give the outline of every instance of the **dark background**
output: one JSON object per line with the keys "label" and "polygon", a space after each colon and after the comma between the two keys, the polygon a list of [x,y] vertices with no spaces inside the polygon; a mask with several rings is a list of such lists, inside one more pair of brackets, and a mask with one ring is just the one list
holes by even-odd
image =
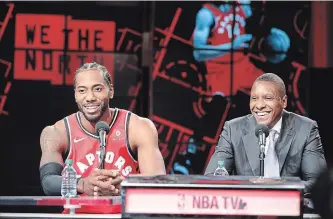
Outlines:
{"label": "dark background", "polygon": [[[109,106],[128,109],[140,115],[148,115],[146,103],[147,95],[146,69],[141,64],[142,57],[140,45],[142,41],[141,34],[145,28],[143,4],[139,2],[108,3],[104,2],[93,3],[85,2],[30,3],[14,2],[12,13],[4,31],[0,43],[0,93],[4,111],[0,115],[0,139],[1,195],[43,195],[40,185],[38,168],[41,154],[39,143],[39,136],[44,127],[52,124],[77,110],[74,100],[73,87],[68,85],[53,85],[48,81],[16,80],[13,75],[15,61],[24,65],[24,60],[14,60],[15,40],[15,15],[20,13],[70,15],[74,19],[116,21],[116,48],[113,52],[115,63],[113,73],[115,85],[115,97]],[[203,106],[208,116],[200,118],[194,111],[194,105],[202,98],[201,94],[172,80],[177,79],[197,88],[207,89],[204,77],[206,73],[204,64],[196,62],[193,57],[192,37],[196,14],[204,2],[156,2],[154,29],[154,58],[152,70],[155,74],[152,85],[152,119],[159,131],[160,145],[168,173],[195,174],[202,174],[220,133],[220,128],[224,121],[249,113],[248,104],[249,96],[241,91],[229,98],[224,98],[217,104]],[[246,30],[259,38],[265,37],[272,27],[283,29],[291,38],[291,46],[286,60],[277,65],[251,58],[252,64],[266,72],[275,72],[285,80],[289,99],[288,110],[310,117],[318,122],[326,155],[330,159],[332,139],[329,132],[329,105],[332,93],[330,89],[332,78],[332,69],[308,68],[308,48],[309,24],[305,30],[303,38],[297,31],[297,25],[301,26],[311,21],[311,2],[252,2],[253,16],[248,20]],[[5,19],[9,8],[8,3],[2,2],[0,6],[0,19]],[[262,52],[258,49],[257,40],[249,53],[259,56]],[[297,69],[295,66],[304,66],[304,70],[300,71],[299,78],[295,77]],[[4,90],[9,81],[11,86],[8,92]],[[265,21],[260,26],[259,21],[264,15]],[[170,129],[174,129],[170,137],[166,137]],[[172,24],[176,24],[171,34]],[[4,76],[8,68],[10,74]],[[295,92],[299,92],[299,97],[295,96]],[[188,74],[183,78],[183,71]],[[168,79],[160,75],[167,75]],[[295,16],[297,21],[295,26]]]}

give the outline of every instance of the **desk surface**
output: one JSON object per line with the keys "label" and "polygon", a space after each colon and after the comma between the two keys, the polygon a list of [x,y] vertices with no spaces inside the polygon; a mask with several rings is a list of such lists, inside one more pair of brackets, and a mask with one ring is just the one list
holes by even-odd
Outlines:
{"label": "desk surface", "polygon": [[210,177],[212,176],[192,175],[162,175],[160,176],[131,176],[126,179],[121,183],[122,187],[176,187],[181,188],[179,187],[193,188],[191,187],[201,188],[205,187],[212,188],[228,188],[259,189],[277,189],[282,190],[289,189],[304,190],[304,183],[297,177],[269,178],[258,177],[250,176],[218,176]]}
{"label": "desk surface", "polygon": [[[94,219],[115,218],[122,218],[120,214],[78,214],[74,215],[58,214],[48,214],[30,213],[0,213],[0,218],[20,218],[25,219],[29,218],[30,219],[35,219],[48,218],[52,219],[65,218],[67,219],[72,218],[78,219],[82,218],[83,219],[90,218]],[[320,219],[320,216],[316,214],[304,214],[303,217],[305,219]]]}
{"label": "desk surface", "polygon": [[95,219],[110,218],[121,218],[121,214],[77,214],[73,215],[65,214],[51,214],[31,213],[0,213],[0,218],[34,218],[38,219],[43,218],[79,218],[91,218]]}
{"label": "desk surface", "polygon": [[76,205],[97,205],[101,206],[112,205],[119,205],[123,202],[121,196],[101,196],[97,197],[89,196],[80,196],[72,198],[64,198],[60,196],[0,196],[0,205],[13,206],[53,206]]}

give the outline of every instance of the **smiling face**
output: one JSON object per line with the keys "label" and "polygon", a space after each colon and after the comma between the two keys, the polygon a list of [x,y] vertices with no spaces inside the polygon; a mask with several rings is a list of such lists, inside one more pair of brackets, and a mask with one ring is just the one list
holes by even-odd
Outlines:
{"label": "smiling face", "polygon": [[95,123],[99,121],[109,107],[109,102],[110,98],[113,98],[113,89],[104,79],[101,71],[93,69],[89,69],[91,70],[86,70],[81,72],[76,75],[75,84],[75,99],[77,104],[80,111],[89,122],[93,122]]}
{"label": "smiling face", "polygon": [[272,82],[266,81],[256,81],[253,85],[251,90],[250,109],[253,115],[258,123],[266,125],[271,129],[279,120],[281,118],[283,109],[287,107],[287,97],[278,85]]}

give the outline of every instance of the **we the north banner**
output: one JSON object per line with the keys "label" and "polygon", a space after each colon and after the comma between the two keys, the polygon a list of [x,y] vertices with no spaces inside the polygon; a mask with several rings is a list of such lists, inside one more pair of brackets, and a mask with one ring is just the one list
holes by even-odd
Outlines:
{"label": "we the north banner", "polygon": [[66,84],[71,86],[73,79],[73,75],[76,69],[84,63],[95,61],[106,66],[110,73],[113,75],[114,63],[115,36],[116,26],[115,22],[111,21],[81,20],[74,20],[71,16],[44,14],[16,14],[14,65],[14,78],[24,80],[47,80],[56,85]]}

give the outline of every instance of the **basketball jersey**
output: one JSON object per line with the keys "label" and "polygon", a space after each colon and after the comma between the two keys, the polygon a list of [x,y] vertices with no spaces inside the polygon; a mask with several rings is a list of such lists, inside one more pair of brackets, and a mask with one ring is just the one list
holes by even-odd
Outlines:
{"label": "basketball jersey", "polygon": [[[128,138],[128,128],[131,112],[115,108],[114,115],[110,124],[110,130],[106,137],[106,141],[104,165],[104,169],[113,170],[120,170],[121,176],[126,177],[131,174],[135,174],[139,173],[139,169],[137,160],[137,156],[131,149]],[[69,141],[67,156],[67,159],[73,159],[73,166],[79,177],[85,178],[90,175],[93,170],[99,166],[100,162],[100,150],[99,137],[95,134],[88,131],[83,127],[79,112],[78,112],[64,118],[67,133]],[[76,211],[79,213],[118,213],[119,209],[115,211],[113,206],[109,208],[104,206],[103,207],[93,206],[83,206]]]}
{"label": "basketball jersey", "polygon": [[[246,16],[241,6],[237,5],[234,12],[233,8],[230,9],[229,12],[223,12],[218,8],[210,3],[206,3],[203,7],[211,11],[214,17],[214,26],[211,30],[211,35],[208,41],[211,45],[219,45],[233,42],[232,41],[232,36],[234,40],[236,37],[245,33]],[[212,59],[206,62],[209,66],[210,63],[217,63],[221,65],[224,65],[229,68],[231,67],[228,65],[231,61],[231,56],[229,52],[228,53],[220,57]],[[233,56],[233,60],[236,61],[244,57],[243,52],[234,52]],[[233,20],[235,20],[235,25],[233,29]]]}

